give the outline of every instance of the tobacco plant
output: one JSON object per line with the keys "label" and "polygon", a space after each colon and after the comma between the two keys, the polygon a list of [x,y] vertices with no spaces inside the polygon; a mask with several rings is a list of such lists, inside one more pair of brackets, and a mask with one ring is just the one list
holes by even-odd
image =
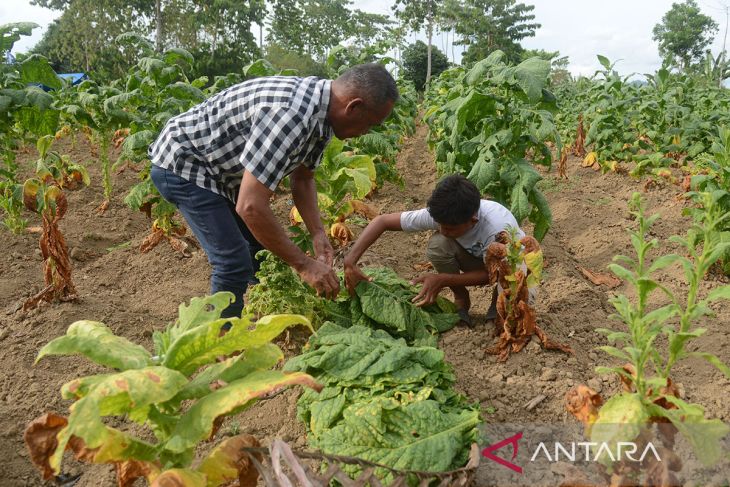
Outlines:
{"label": "tobacco plant", "polygon": [[506,361],[511,352],[518,352],[527,345],[533,335],[537,335],[544,348],[560,350],[572,354],[571,347],[552,341],[538,325],[534,305],[530,303],[530,290],[539,287],[543,266],[543,255],[537,240],[528,236],[517,239],[516,229],[510,227],[509,231],[501,231],[495,242],[488,246],[484,259],[486,268],[489,274],[490,284],[498,284],[499,293],[496,304],[497,310],[496,324],[499,340],[496,346],[487,349],[487,353],[496,354],[500,362]]}
{"label": "tobacco plant", "polygon": [[536,185],[542,178],[533,165],[551,166],[553,158],[548,142],[557,146],[559,159],[562,146],[552,115],[557,111],[556,98],[547,90],[550,62],[533,57],[515,66],[505,65],[503,51],[496,51],[487,58],[478,62],[467,72],[462,68],[453,68],[442,73],[429,90],[424,118],[430,127],[430,143],[435,146],[437,168],[440,174],[457,172],[466,173],[482,192],[508,207],[520,223],[527,218],[535,224],[534,234],[538,240],[542,239],[550,226],[551,214],[547,201]]}
{"label": "tobacco plant", "polygon": [[[233,294],[223,292],[202,298],[193,298],[189,305],[180,304],[178,321],[153,334],[153,352],[112,333],[104,323],[84,320],[72,323],[65,336],[54,339],[40,350],[36,362],[52,355],[82,355],[100,365],[114,370],[106,373],[78,378],[64,385],[60,391],[64,399],[73,401],[68,417],[48,413],[30,423],[24,435],[32,459],[47,480],[59,475],[65,449],[73,450],[77,458],[88,462],[115,464],[119,486],[131,486],[137,478],[144,478],[154,485],[173,485],[193,487],[226,485],[236,479],[255,483],[256,474],[241,446],[259,446],[253,437],[241,434],[225,440],[197,463],[195,457],[201,443],[213,438],[223,419],[251,407],[258,399],[289,385],[302,385],[319,390],[319,385],[306,373],[286,373],[271,369],[284,358],[281,350],[270,342],[287,328],[297,325],[311,326],[307,319],[298,315],[271,315],[254,320],[250,314],[238,318],[220,318],[221,313],[233,300]],[[107,418],[124,418],[150,433],[142,439],[123,429],[107,426]],[[221,326],[232,323],[232,329],[221,336]]]}
{"label": "tobacco plant", "polygon": [[44,264],[44,279],[46,286],[38,293],[24,302],[23,309],[29,309],[38,305],[41,301],[72,300],[76,298],[76,291],[71,277],[72,267],[65,239],[57,225],[66,213],[68,205],[63,188],[73,189],[78,187],[79,182],[88,184],[88,175],[83,167],[71,162],[50,149],[54,139],[51,135],[38,139],[37,148],[40,156],[36,165],[36,177],[26,180],[23,186],[23,201],[25,208],[40,215],[42,220],[42,229],[39,243]]}
{"label": "tobacco plant", "polygon": [[[649,239],[651,227],[658,218],[658,213],[647,217],[639,193],[634,193],[630,206],[639,228],[629,232],[637,257],[616,256],[613,260],[626,266],[615,263],[609,266],[611,271],[630,285],[637,294],[633,302],[622,293],[610,300],[617,312],[612,318],[622,321],[629,331],[599,329],[611,342],[623,342],[623,347],[603,346],[602,350],[627,364],[620,367],[597,367],[598,373],[617,373],[624,385],[624,391],[602,403],[600,396],[585,388],[569,393],[569,410],[585,422],[592,442],[614,442],[646,441],[647,427],[653,423],[671,423],[671,427],[663,426],[659,434],[665,448],[671,453],[676,430],[687,438],[704,464],[713,464],[722,454],[719,441],[730,432],[730,428],[718,419],[706,419],[703,406],[683,401],[671,377],[672,369],[681,360],[692,357],[705,359],[730,378],[730,369],[711,353],[688,351],[688,344],[708,331],[696,323],[714,314],[710,306],[722,299],[730,299],[730,285],[722,285],[701,299],[700,284],[709,269],[727,249],[730,243],[721,241],[719,228],[730,218],[730,214],[717,206],[709,194],[704,195],[705,212],[702,221],[695,222],[684,237],[674,236],[670,240],[680,246],[684,255],[670,254],[660,256],[651,262],[650,255],[659,245],[658,239]],[[680,264],[684,272],[687,289],[686,296],[678,296],[654,279],[656,273],[676,263]],[[649,474],[671,479],[681,463],[666,462],[651,468]],[[649,305],[651,296],[657,292],[662,293],[669,304],[653,309]],[[618,464],[619,470],[627,466]]]}

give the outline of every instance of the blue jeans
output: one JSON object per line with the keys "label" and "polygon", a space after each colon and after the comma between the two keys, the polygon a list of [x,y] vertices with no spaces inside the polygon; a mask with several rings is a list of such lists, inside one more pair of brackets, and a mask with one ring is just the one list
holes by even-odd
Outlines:
{"label": "blue jeans", "polygon": [[178,208],[205,252],[212,267],[211,284],[211,292],[228,291],[234,294],[235,302],[222,312],[222,317],[240,317],[244,303],[243,297],[249,283],[256,283],[254,274],[258,271],[259,263],[254,256],[262,247],[236,212],[234,204],[226,198],[180,177],[168,170],[152,165],[150,177],[162,196]]}

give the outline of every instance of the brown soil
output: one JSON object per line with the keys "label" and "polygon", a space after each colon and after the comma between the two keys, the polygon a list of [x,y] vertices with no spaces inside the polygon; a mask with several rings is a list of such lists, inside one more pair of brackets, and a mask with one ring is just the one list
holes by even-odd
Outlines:
{"label": "brown soil", "polygon": [[[89,319],[106,323],[116,333],[151,347],[151,332],[175,319],[178,304],[208,292],[209,265],[200,249],[185,259],[164,243],[145,255],[136,250],[150,227],[145,215],[133,213],[121,203],[125,193],[136,180],[132,170],[117,176],[111,208],[101,217],[93,211],[103,201],[98,166],[91,162],[92,187],[69,194],[69,212],[61,224],[74,260],[74,279],[80,298],[75,302],[46,305],[29,312],[18,311],[19,304],[42,287],[42,266],[35,233],[15,236],[3,230],[0,245],[0,348],[0,453],[5,460],[0,466],[0,484],[7,487],[44,485],[28,458],[21,436],[26,423],[48,410],[66,414],[70,402],[60,399],[60,385],[78,376],[99,372],[99,368],[78,357],[50,357],[33,366],[37,351],[76,320]],[[577,270],[580,266],[603,273],[615,254],[632,255],[626,228],[633,226],[626,202],[642,185],[621,174],[602,174],[580,167],[577,159],[569,159],[568,180],[559,180],[553,171],[541,182],[552,207],[554,224],[543,244],[547,265],[537,304],[538,322],[551,338],[572,346],[576,355],[544,351],[534,341],[503,364],[483,350],[494,341],[484,319],[492,290],[483,287],[472,291],[473,315],[477,324],[473,329],[458,327],[443,335],[441,345],[456,371],[459,389],[481,405],[487,422],[573,422],[564,410],[564,394],[575,384],[586,383],[606,396],[619,389],[616,377],[599,377],[593,367],[612,364],[607,355],[594,349],[607,341],[595,328],[621,328],[608,318],[613,310],[607,299],[615,292],[628,292],[625,284],[612,291],[592,284]],[[421,126],[415,136],[405,141],[397,166],[405,181],[405,189],[387,183],[372,200],[382,213],[422,208],[436,181],[432,155],[425,144],[426,128]],[[297,391],[287,391],[226,422],[222,433],[251,432],[265,443],[276,435],[304,447],[304,429],[295,419]],[[730,409],[723,398],[730,396],[730,381],[702,360],[687,360],[676,368],[675,377],[687,399],[704,405],[708,416],[730,421]],[[383,236],[363,257],[362,264],[389,265],[406,279],[420,275],[413,266],[425,260],[424,251],[429,235],[394,232]],[[664,243],[670,235],[683,232],[689,227],[677,186],[659,184],[644,194],[649,210],[663,215],[653,233]],[[730,308],[717,306],[718,317],[703,324],[709,330],[690,347],[715,354],[724,362],[730,364]],[[80,465],[66,460],[66,473],[83,473],[78,486],[115,486],[112,467]],[[682,271],[672,267],[660,281],[681,295],[684,288]],[[88,146],[73,149],[66,143],[56,147],[82,162],[90,159]],[[282,194],[275,205],[283,222],[286,217],[288,195]],[[701,285],[703,295],[721,283],[713,276]],[[529,412],[524,404],[542,393],[547,398]],[[20,154],[21,160],[34,160],[34,154]],[[478,479],[479,485],[489,485],[489,479]],[[285,352],[297,353],[294,343]]]}

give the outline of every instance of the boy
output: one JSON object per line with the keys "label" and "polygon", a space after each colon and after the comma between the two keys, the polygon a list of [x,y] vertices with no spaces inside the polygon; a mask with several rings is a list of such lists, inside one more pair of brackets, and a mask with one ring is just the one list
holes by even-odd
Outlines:
{"label": "boy", "polygon": [[[356,264],[364,252],[385,230],[409,232],[431,230],[435,231],[428,244],[426,255],[438,274],[425,274],[413,281],[424,285],[413,301],[416,305],[423,306],[434,302],[441,289],[448,286],[452,291],[462,321],[469,326],[473,325],[468,312],[471,304],[467,286],[485,285],[490,281],[483,262],[483,255],[488,245],[494,241],[498,233],[510,227],[517,229],[517,238],[525,236],[514,217],[508,209],[496,202],[482,199],[477,187],[462,175],[455,174],[446,177],[439,182],[427,202],[427,209],[380,215],[372,220],[357,240],[345,258],[344,263],[345,283],[351,295],[359,282],[368,279]],[[496,291],[487,315],[487,320],[496,319]]]}

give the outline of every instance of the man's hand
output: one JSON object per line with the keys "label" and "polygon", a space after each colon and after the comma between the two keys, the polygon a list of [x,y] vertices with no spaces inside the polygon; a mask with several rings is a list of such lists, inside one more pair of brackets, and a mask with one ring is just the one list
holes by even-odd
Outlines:
{"label": "man's hand", "polygon": [[319,232],[313,236],[313,243],[316,259],[317,260],[326,264],[327,266],[332,267],[334,259],[334,250],[327,235],[323,232]]}
{"label": "man's hand", "polygon": [[355,289],[361,281],[366,281],[370,282],[372,279],[364,274],[361,270],[357,264],[351,265],[345,264],[344,269],[344,275],[345,285],[347,289],[350,296],[355,296]]}
{"label": "man's hand", "polygon": [[412,302],[419,307],[431,304],[435,302],[439,293],[444,286],[442,277],[438,274],[426,274],[417,278],[412,281],[414,284],[419,283],[423,284],[423,286],[419,293],[412,299]]}
{"label": "man's hand", "polygon": [[340,288],[339,280],[330,266],[318,260],[308,259],[307,262],[298,272],[302,280],[308,284],[316,290],[318,296],[323,296],[329,299],[335,299],[339,292]]}

